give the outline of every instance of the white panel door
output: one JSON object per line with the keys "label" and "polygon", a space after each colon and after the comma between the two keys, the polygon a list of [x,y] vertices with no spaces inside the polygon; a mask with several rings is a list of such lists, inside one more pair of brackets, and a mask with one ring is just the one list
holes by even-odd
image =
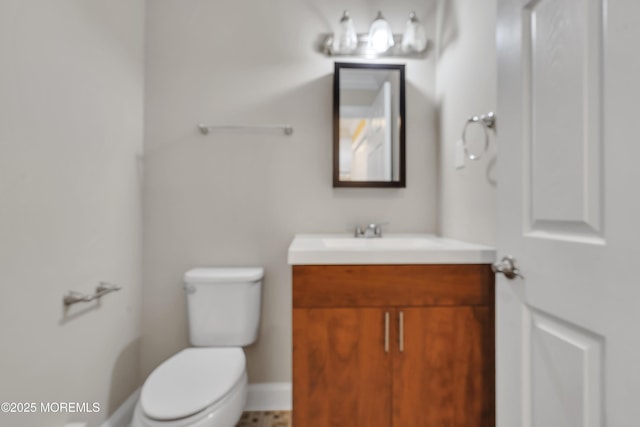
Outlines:
{"label": "white panel door", "polygon": [[371,106],[371,115],[369,123],[367,162],[367,179],[374,181],[390,181],[392,178],[391,173],[392,159],[391,148],[392,144],[391,83],[387,80],[381,86],[374,101]]}
{"label": "white panel door", "polygon": [[640,1],[629,0],[498,0],[497,38],[498,58],[498,257],[513,255],[522,276],[511,279],[498,273],[496,284],[497,390],[497,427],[640,427],[640,280],[637,266],[640,262],[640,122]]}

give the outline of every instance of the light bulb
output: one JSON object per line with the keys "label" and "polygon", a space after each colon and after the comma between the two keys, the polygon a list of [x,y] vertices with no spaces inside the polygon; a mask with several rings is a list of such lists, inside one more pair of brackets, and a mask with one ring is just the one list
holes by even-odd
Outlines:
{"label": "light bulb", "polygon": [[380,53],[385,52],[394,45],[393,35],[390,27],[388,23],[384,18],[381,12],[379,11],[377,16],[370,26],[369,35],[369,45],[375,52]]}
{"label": "light bulb", "polygon": [[339,24],[338,32],[334,35],[334,39],[332,45],[332,51],[339,53],[347,53],[353,51],[357,48],[358,40],[353,21],[350,17],[348,11],[345,10]]}
{"label": "light bulb", "polygon": [[426,47],[426,36],[424,28],[416,16],[415,12],[411,12],[404,31],[402,41],[402,50],[405,52],[422,52]]}

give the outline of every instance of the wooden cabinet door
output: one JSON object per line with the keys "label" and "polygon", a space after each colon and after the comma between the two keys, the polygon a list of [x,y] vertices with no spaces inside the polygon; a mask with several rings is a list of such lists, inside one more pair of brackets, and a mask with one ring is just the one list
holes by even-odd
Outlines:
{"label": "wooden cabinet door", "polygon": [[[398,343],[394,342],[393,379],[393,427],[494,427],[494,421],[493,312],[489,307],[454,306],[442,307],[398,308],[394,323],[398,328]],[[403,352],[399,349],[401,314],[403,318]]]}
{"label": "wooden cabinet door", "polygon": [[385,312],[392,318],[392,311],[379,308],[299,308],[293,310],[293,426],[298,427],[341,427],[348,426],[391,427],[391,350],[385,353]]}

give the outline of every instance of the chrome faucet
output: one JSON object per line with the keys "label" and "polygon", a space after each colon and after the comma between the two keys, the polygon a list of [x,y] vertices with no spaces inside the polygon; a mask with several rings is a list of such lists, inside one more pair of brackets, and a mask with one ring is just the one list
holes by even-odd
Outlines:
{"label": "chrome faucet", "polygon": [[388,222],[384,222],[382,223],[371,223],[366,226],[356,226],[354,236],[357,238],[382,238],[382,226],[388,224]]}

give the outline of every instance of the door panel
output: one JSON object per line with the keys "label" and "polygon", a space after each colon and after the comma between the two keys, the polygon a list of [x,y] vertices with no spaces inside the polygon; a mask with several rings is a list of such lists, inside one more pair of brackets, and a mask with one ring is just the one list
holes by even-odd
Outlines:
{"label": "door panel", "polygon": [[603,338],[544,314],[533,312],[529,340],[531,352],[530,366],[526,370],[531,372],[532,427],[544,427],[558,425],[566,427],[595,427],[600,425],[602,414],[602,405],[603,399],[601,382],[603,373],[602,358],[604,342]]}
{"label": "door panel", "polygon": [[523,15],[522,49],[524,102],[523,106],[524,150],[525,216],[525,230],[546,237],[571,239],[575,236],[580,239],[601,237],[602,228],[602,132],[602,19],[602,0],[535,0],[526,4]]}
{"label": "door panel", "polygon": [[[398,341],[394,342],[393,411],[393,426],[414,427],[494,427],[494,422],[493,313],[489,307],[431,307],[426,308],[400,308],[396,317],[398,328]],[[403,335],[404,351],[400,352],[399,341],[400,335],[398,315],[403,314]]]}
{"label": "door panel", "polygon": [[314,427],[339,427],[349,425],[358,425],[380,427],[389,427],[391,410],[391,353],[384,350],[385,332],[385,310],[362,308],[324,309],[293,309],[293,355],[294,401],[293,422],[295,426]]}

